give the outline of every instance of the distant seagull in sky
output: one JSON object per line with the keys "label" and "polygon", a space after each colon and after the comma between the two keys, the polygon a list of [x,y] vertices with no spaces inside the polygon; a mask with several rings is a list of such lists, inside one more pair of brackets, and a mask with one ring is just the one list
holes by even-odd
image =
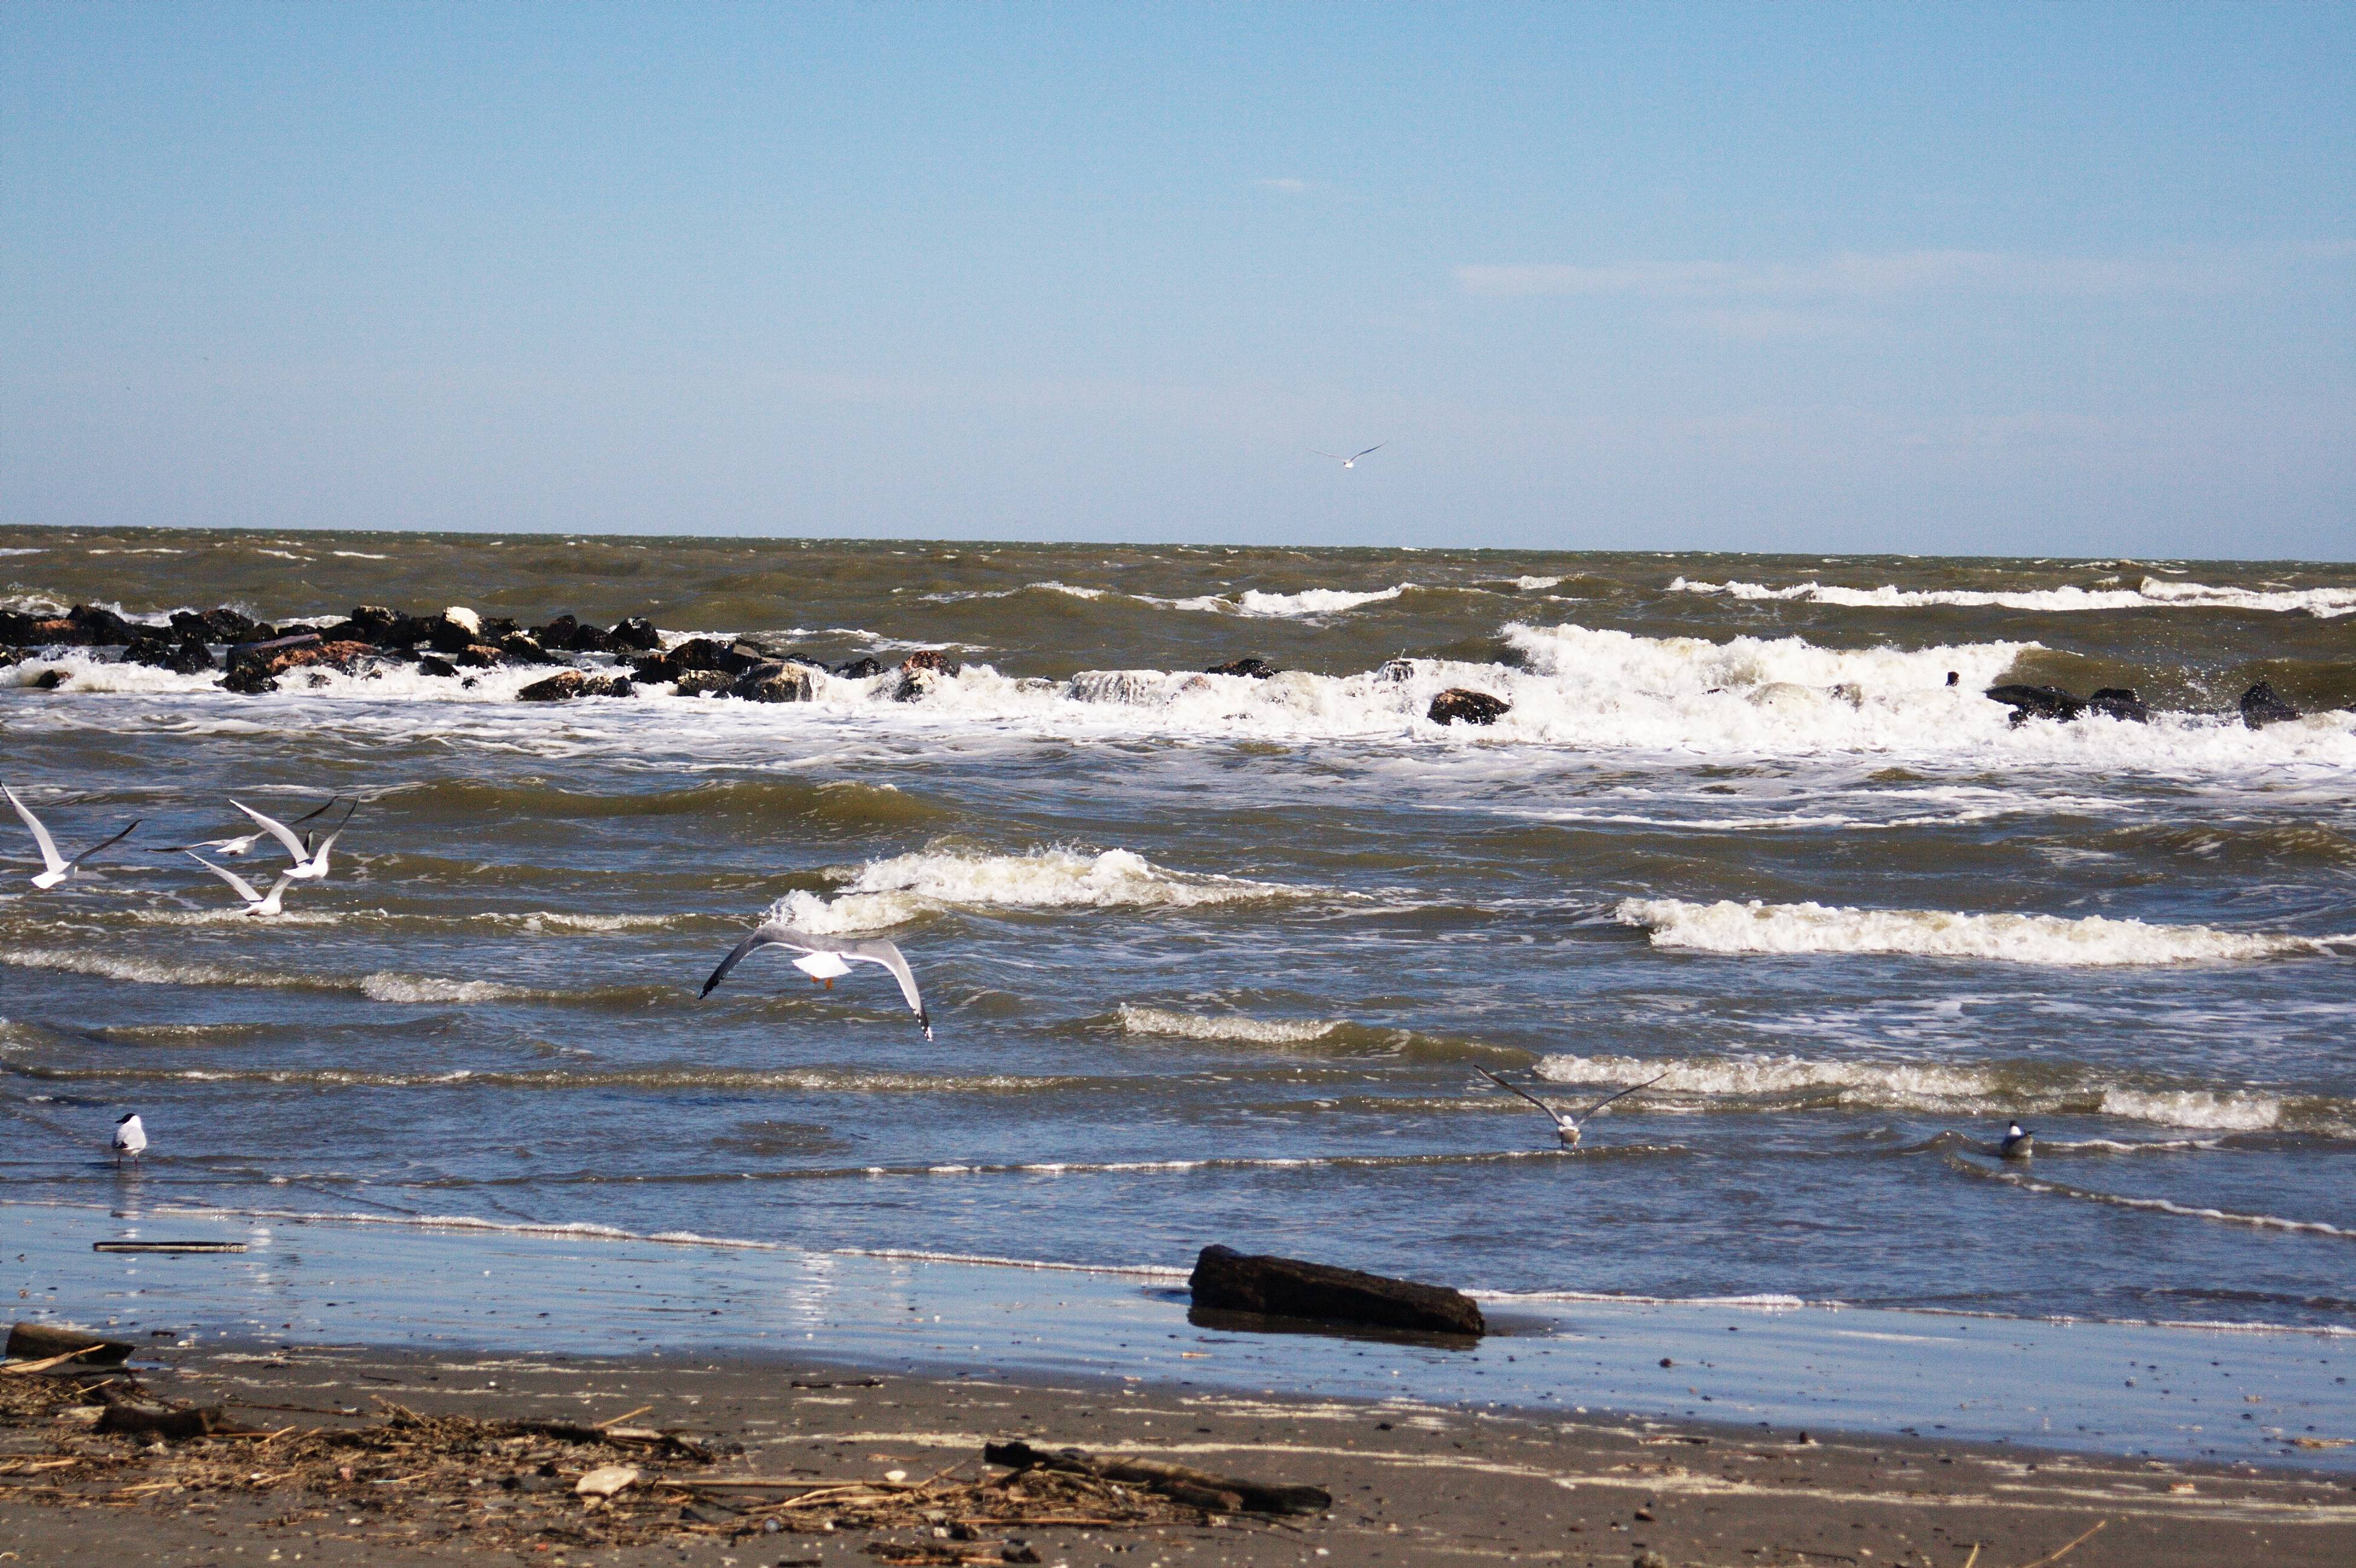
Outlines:
{"label": "distant seagull in sky", "polygon": [[[241,836],[198,842],[152,852],[163,854],[192,852],[198,850],[210,850],[225,857],[242,856],[266,833],[259,830]],[[312,821],[332,808],[339,800],[338,796],[294,821],[290,824],[297,826]]]}
{"label": "distant seagull in sky", "polygon": [[2033,1156],[2034,1133],[2025,1129],[2016,1121],[2011,1121],[1999,1145],[2000,1157],[2008,1160],[2028,1160]]}
{"label": "distant seagull in sky", "polygon": [[125,1155],[129,1155],[136,1164],[148,1145],[148,1138],[140,1117],[135,1113],[127,1113],[119,1120],[112,1132],[112,1146],[118,1167]]}
{"label": "distant seagull in sky", "polygon": [[1339,462],[1344,469],[1353,469],[1357,461],[1387,445],[1387,443],[1380,443],[1352,455],[1346,456],[1318,451],[1314,454]]}
{"label": "distant seagull in sky", "polygon": [[298,839],[286,825],[233,800],[230,803],[257,823],[287,849],[294,862],[290,874],[296,880],[320,879],[327,875],[329,852],[358,805],[354,802],[334,830],[314,847],[308,839]]}
{"label": "distant seagull in sky", "polygon": [[29,879],[35,888],[46,891],[67,880],[82,863],[126,836],[139,822],[135,820],[111,837],[85,850],[70,861],[61,857],[50,834],[43,824],[11,789],[0,785],[0,792],[4,792],[31,833],[44,862],[45,869]]}
{"label": "distant seagull in sky", "polygon": [[1565,1112],[1484,1069],[1475,1069],[1497,1086],[1526,1101],[1547,1115],[1555,1125],[1561,1143],[1565,1147],[1576,1148],[1581,1138],[1581,1123],[1615,1101],[1657,1083],[1669,1075],[1665,1072],[1646,1082],[1625,1088],[1596,1102],[1576,1114]]}
{"label": "distant seagull in sky", "polygon": [[273,918],[283,913],[282,899],[284,892],[296,876],[292,869],[281,871],[266,896],[256,891],[252,885],[238,875],[209,861],[190,851],[189,856],[229,885],[245,901],[245,915],[261,918]]}
{"label": "distant seagull in sky", "polygon": [[935,1036],[910,968],[897,947],[889,941],[840,940],[804,932],[776,922],[765,922],[730,951],[704,983],[701,994],[707,996],[735,966],[751,952],[767,945],[778,945],[803,955],[791,961],[794,966],[830,990],[834,979],[851,972],[849,961],[874,963],[891,972],[928,1040]]}

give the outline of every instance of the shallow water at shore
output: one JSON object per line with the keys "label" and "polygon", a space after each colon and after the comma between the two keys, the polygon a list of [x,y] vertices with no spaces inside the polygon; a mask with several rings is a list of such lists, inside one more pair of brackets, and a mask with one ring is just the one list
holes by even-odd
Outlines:
{"label": "shallow water at shore", "polygon": [[[896,679],[821,676],[808,704],[656,695],[541,708],[510,700],[533,671],[487,671],[471,688],[401,670],[250,697],[75,650],[0,671],[6,779],[74,845],[139,815],[138,846],[55,894],[0,893],[0,1166],[13,1193],[111,1202],[105,1126],[137,1108],[154,1134],[140,1199],[239,1209],[614,1227],[779,1243],[1173,1268],[1213,1240],[1514,1293],[1612,1292],[1665,1299],[1757,1295],[2041,1317],[2356,1327],[2356,569],[2194,563],[2033,563],[1,532],[0,592],[15,607],[104,601],[137,617],[226,602],[269,618],[339,616],[362,602],[766,634],[830,661],[948,646],[968,668],[914,703],[892,700]],[[288,811],[337,790],[363,800],[328,884],[297,886],[281,923],[247,922],[198,867],[145,850],[227,832],[227,795]],[[815,989],[765,956],[701,1004],[693,990],[736,935],[776,902],[807,923],[902,941],[924,982],[940,1037],[927,1045],[884,981]],[[2155,718],[2013,725],[1979,689],[2000,679],[2136,687]],[[1574,1103],[1665,1074],[1561,1153],[1534,1112],[1484,1085],[1472,1068],[1525,1069]],[[1504,695],[1514,711],[1487,730],[1431,725],[1423,706],[1451,684]],[[2253,732],[2231,703],[2262,677],[2310,716]],[[2025,1172],[1991,1157],[2008,1116],[2036,1125],[2040,1157]],[[1285,668],[1268,682],[1194,672],[1247,653]],[[7,683],[39,667],[66,672],[56,692]]]}

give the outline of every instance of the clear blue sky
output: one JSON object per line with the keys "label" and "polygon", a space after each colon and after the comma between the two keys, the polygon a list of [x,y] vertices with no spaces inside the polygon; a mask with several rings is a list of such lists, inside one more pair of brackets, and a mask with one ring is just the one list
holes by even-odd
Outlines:
{"label": "clear blue sky", "polygon": [[[43,5],[0,8],[0,520],[26,523],[403,527],[1355,543],[2356,556],[2356,5],[1856,5],[1440,7]],[[1309,451],[1388,446],[1347,474]]]}

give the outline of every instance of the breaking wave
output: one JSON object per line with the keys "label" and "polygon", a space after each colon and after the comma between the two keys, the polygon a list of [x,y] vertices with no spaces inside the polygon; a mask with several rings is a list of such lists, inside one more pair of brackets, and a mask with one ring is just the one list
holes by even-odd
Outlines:
{"label": "breaking wave", "polygon": [[2101,611],[2156,607],[2216,607],[2276,612],[2304,612],[2322,619],[2356,613],[2356,588],[2255,589],[2167,581],[2147,576],[2135,588],[2067,585],[2044,589],[1997,590],[1909,590],[1891,585],[1865,589],[1807,582],[1778,587],[1743,581],[1696,582],[1678,576],[1669,585],[1669,591],[1753,600],[1795,600],[1857,607],[1987,607],[2045,612]]}
{"label": "breaking wave", "polygon": [[2073,918],[2024,914],[1972,914],[1934,910],[1867,910],[1808,903],[1786,905],[1629,898],[1617,905],[1614,917],[1623,924],[1646,929],[1656,947],[1729,954],[1874,954],[1979,959],[2036,964],[2093,966],[2147,965],[2322,955],[2356,941],[2356,935],[2311,938],[2275,933],[2248,933],[2098,917]]}
{"label": "breaking wave", "polygon": [[1314,897],[1319,890],[1219,875],[1171,871],[1125,849],[1095,853],[1045,846],[1018,855],[934,848],[870,863],[849,876],[842,890],[830,897],[801,890],[790,893],[772,905],[766,917],[811,932],[831,934],[883,929],[946,909],[1175,908]]}
{"label": "breaking wave", "polygon": [[1206,595],[1171,599],[1140,596],[1153,603],[1177,609],[1266,618],[1305,618],[1340,613],[1369,604],[1396,600],[1417,585],[1406,582],[1382,590],[1360,591],[1312,588],[1292,593],[1276,593],[1254,589],[1226,595]]}
{"label": "breaking wave", "polygon": [[461,1003],[552,997],[562,994],[493,983],[380,972],[356,977],[251,970],[202,962],[178,961],[68,949],[19,948],[0,951],[0,961],[21,968],[54,970],[103,979],[150,984],[239,987],[260,986],[299,991],[356,993],[371,1000],[400,1003]]}
{"label": "breaking wave", "polygon": [[1324,1040],[1345,1027],[1339,1020],[1263,1020],[1237,1015],[1209,1016],[1123,1004],[1117,1015],[1121,1028],[1130,1034],[1215,1041],[1227,1041],[1268,1045],[1301,1045]]}
{"label": "breaking wave", "polygon": [[1236,1014],[1200,1015],[1124,1003],[1111,1019],[1125,1035],[1291,1048],[1316,1047],[1320,1055],[1376,1056],[1433,1061],[1492,1059],[1520,1062],[1528,1060],[1527,1053],[1514,1047],[1428,1034],[1407,1028],[1372,1026],[1344,1020],[1261,1019]]}

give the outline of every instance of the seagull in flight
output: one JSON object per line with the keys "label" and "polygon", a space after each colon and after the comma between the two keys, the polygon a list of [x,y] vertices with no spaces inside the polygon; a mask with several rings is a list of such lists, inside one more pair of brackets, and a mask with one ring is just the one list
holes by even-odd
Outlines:
{"label": "seagull in flight", "polygon": [[119,1168],[123,1158],[127,1154],[137,1164],[148,1144],[148,1138],[140,1117],[135,1113],[127,1113],[119,1120],[112,1132],[111,1145]]}
{"label": "seagull in flight", "polygon": [[34,888],[46,891],[67,880],[83,862],[121,840],[139,824],[136,819],[115,834],[85,850],[70,861],[61,857],[48,831],[10,788],[0,787],[32,835],[44,862],[44,870],[30,878]]}
{"label": "seagull in flight", "polygon": [[[160,854],[187,853],[198,850],[210,850],[227,858],[244,855],[266,834],[264,830],[258,829],[253,832],[240,836],[203,841],[151,852]],[[330,810],[341,798],[336,797],[305,815],[294,820],[291,825],[295,826],[310,822]]]}
{"label": "seagull in flight", "polygon": [[257,892],[253,886],[240,875],[188,851],[189,856],[229,885],[243,900],[246,907],[244,912],[249,917],[273,918],[283,913],[282,899],[284,891],[295,877],[295,872],[290,868],[280,873],[266,895]]}
{"label": "seagull in flight", "polygon": [[310,837],[299,840],[289,827],[231,799],[231,803],[286,848],[294,862],[289,874],[297,881],[322,878],[327,875],[329,852],[357,808],[357,800],[351,804],[334,830],[314,846]]}
{"label": "seagull in flight", "polygon": [[1340,462],[1344,469],[1353,469],[1357,461],[1387,445],[1387,441],[1348,456],[1316,451],[1315,455]]}
{"label": "seagull in flight", "polygon": [[1561,1143],[1567,1148],[1576,1148],[1581,1140],[1581,1123],[1612,1102],[1659,1082],[1669,1074],[1665,1072],[1644,1083],[1624,1088],[1588,1107],[1575,1115],[1542,1100],[1485,1069],[1475,1069],[1497,1086],[1529,1102],[1547,1114],[1555,1125]]}
{"label": "seagull in flight", "polygon": [[834,979],[850,972],[851,961],[874,963],[891,972],[928,1040],[935,1035],[912,972],[899,949],[890,941],[834,939],[798,930],[778,921],[765,922],[734,947],[704,983],[701,994],[707,997],[734,966],[754,950],[775,944],[802,955],[792,960],[792,964],[830,991]]}

